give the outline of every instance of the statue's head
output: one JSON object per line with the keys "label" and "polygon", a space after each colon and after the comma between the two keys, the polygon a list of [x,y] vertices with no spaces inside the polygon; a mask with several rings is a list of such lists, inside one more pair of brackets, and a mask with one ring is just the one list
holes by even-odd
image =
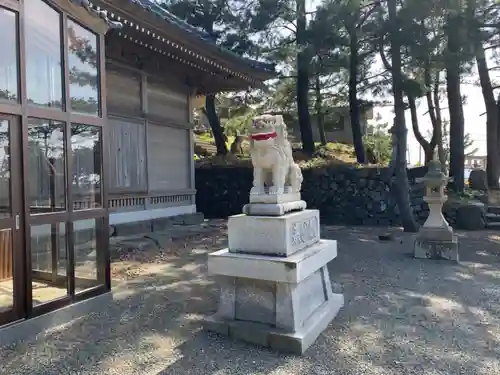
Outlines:
{"label": "statue's head", "polygon": [[262,115],[253,119],[249,134],[252,146],[258,148],[265,148],[283,142],[287,137],[286,126],[281,115]]}

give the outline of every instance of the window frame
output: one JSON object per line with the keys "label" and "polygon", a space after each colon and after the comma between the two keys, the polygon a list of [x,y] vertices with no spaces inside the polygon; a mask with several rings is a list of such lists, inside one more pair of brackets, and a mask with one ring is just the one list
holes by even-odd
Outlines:
{"label": "window frame", "polygon": [[[27,104],[30,109],[36,113],[37,113],[39,109],[43,111],[48,111],[47,114],[54,113],[55,117],[57,112],[67,112],[68,107],[65,81],[67,77],[66,74],[65,67],[67,63],[67,58],[65,52],[67,50],[63,38],[66,36],[64,28],[66,24],[63,12],[56,7],[53,3],[43,0],[34,0],[37,1],[41,1],[58,15],[59,21],[59,37],[60,43],[59,48],[60,60],[62,65],[60,70],[61,86],[60,88],[61,92],[61,108],[49,107],[37,104],[32,104],[28,103],[28,85],[27,74],[28,52],[27,40],[28,40],[27,30],[26,9],[27,6],[25,1],[23,0],[22,7],[23,18],[24,40],[25,47],[23,51],[24,67],[23,72],[25,76],[23,99],[25,99],[22,104]],[[30,117],[40,117],[46,118],[46,116],[30,115]]]}
{"label": "window frame", "polygon": [[[19,103],[0,102],[0,115],[19,117],[22,155],[28,155],[28,142],[27,129],[28,117],[32,117],[63,122],[65,127],[66,177],[66,211],[32,216],[29,211],[29,177],[27,160],[23,156],[21,163],[23,185],[18,194],[22,204],[19,236],[24,246],[24,251],[16,278],[22,278],[23,290],[20,303],[24,307],[17,317],[26,318],[37,316],[72,303],[98,295],[110,290],[109,226],[108,195],[108,155],[103,150],[103,145],[109,142],[107,119],[104,40],[107,28],[103,21],[92,16],[83,8],[64,0],[41,0],[61,15],[60,29],[63,97],[65,105],[63,109],[44,108],[29,104],[27,100],[26,35],[25,3],[21,0],[0,0],[0,6],[16,13],[18,19],[16,33],[17,38]],[[35,307],[32,306],[31,286],[31,251],[30,247],[31,227],[37,225],[62,223],[66,223],[66,229],[68,245],[68,287],[70,296]],[[68,18],[97,36],[99,104],[100,116],[72,113],[69,95],[68,38]],[[71,143],[71,127],[73,123],[95,126],[101,128],[101,155],[102,203],[100,208],[74,211],[73,206],[73,195],[72,186],[67,179],[72,175],[73,163]],[[75,293],[75,274],[73,232],[75,222],[88,219],[95,220],[98,252],[98,269],[101,276],[99,285],[80,294]],[[0,325],[4,322],[0,318]]]}
{"label": "window frame", "polygon": [[0,99],[0,104],[11,105],[18,106],[21,102],[21,67],[20,60],[21,62],[20,45],[20,37],[19,33],[20,25],[20,17],[19,10],[13,9],[9,7],[2,3],[0,5],[0,10],[2,10],[13,13],[15,18],[15,31],[14,29],[16,39],[15,43],[16,69],[16,87],[17,85],[16,100],[14,101],[4,100]]}

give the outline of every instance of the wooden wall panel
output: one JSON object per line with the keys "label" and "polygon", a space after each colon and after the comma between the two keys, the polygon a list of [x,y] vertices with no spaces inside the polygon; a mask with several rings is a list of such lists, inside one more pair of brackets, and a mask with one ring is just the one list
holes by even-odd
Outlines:
{"label": "wooden wall panel", "polygon": [[188,92],[176,86],[169,86],[165,84],[160,84],[155,82],[150,78],[148,78],[147,93],[148,113],[156,118],[164,118],[180,124],[186,124],[189,120],[189,112]]}
{"label": "wooden wall panel", "polygon": [[110,192],[131,191],[147,191],[145,133],[145,124],[142,122],[117,118],[108,118],[109,134],[109,145],[104,147],[108,150],[110,163],[109,170],[109,184]]}
{"label": "wooden wall panel", "polygon": [[149,123],[148,128],[148,167],[149,191],[168,191],[190,189],[190,161],[189,132],[190,130]]}
{"label": "wooden wall panel", "polygon": [[130,114],[141,115],[141,79],[139,75],[135,75],[131,72],[111,66],[108,64],[106,68],[107,92],[107,112],[119,115]]}

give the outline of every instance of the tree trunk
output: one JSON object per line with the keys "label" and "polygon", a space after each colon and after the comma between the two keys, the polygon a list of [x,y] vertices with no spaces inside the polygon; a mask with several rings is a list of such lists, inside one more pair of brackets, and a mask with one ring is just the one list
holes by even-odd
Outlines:
{"label": "tree trunk", "polygon": [[439,92],[440,82],[439,84],[440,76],[440,72],[437,72],[433,89],[433,97],[434,107],[436,118],[436,130],[437,132],[436,137],[436,141],[438,149],[438,157],[442,167],[442,170],[445,174],[447,171],[447,159],[444,148],[443,139],[443,124],[442,120],[440,102]]}
{"label": "tree trunk", "polygon": [[205,114],[208,120],[211,127],[217,150],[217,155],[227,155],[228,151],[226,143],[223,129],[216,111],[215,100],[215,94],[209,94],[206,96],[205,107]]}
{"label": "tree trunk", "polygon": [[315,88],[316,98],[316,111],[318,130],[321,144],[326,146],[327,142],[324,125],[324,121],[322,107],[321,85],[319,73],[316,76]]}
{"label": "tree trunk", "polygon": [[[430,68],[430,61],[428,61],[426,65],[425,73],[426,99],[427,102],[429,115],[431,120],[432,128],[432,133],[431,140],[427,143],[429,143],[429,149],[427,154],[426,152],[426,164],[433,160],[435,156],[435,151],[439,140],[441,140],[441,133],[440,126],[441,126],[438,122],[436,115],[436,110],[433,102],[431,89],[432,85],[432,80]],[[430,160],[427,158],[430,156]]]}
{"label": "tree trunk", "polygon": [[487,166],[486,170],[488,187],[499,189],[499,166],[500,160],[498,138],[498,119],[497,104],[493,93],[493,89],[489,74],[485,52],[483,45],[481,44],[476,46],[476,59],[481,87],[486,109],[487,147]]}
{"label": "tree trunk", "polygon": [[422,148],[424,152],[425,156],[425,166],[433,159],[434,151],[430,144],[422,135],[419,128],[418,118],[417,113],[416,106],[416,102],[415,98],[411,95],[407,95],[410,110],[412,126],[413,132],[416,139]]}
{"label": "tree trunk", "polygon": [[450,175],[454,180],[451,185],[456,192],[463,192],[464,188],[464,165],[465,161],[464,148],[464,119],[463,108],[460,84],[460,36],[458,32],[463,26],[461,21],[461,17],[456,15],[452,15],[448,17],[446,28],[447,40],[447,55],[445,60],[448,103],[450,120]]}
{"label": "tree trunk", "polygon": [[[500,93],[497,98],[497,130],[497,136],[498,134],[497,141],[500,146]],[[500,149],[496,151],[499,153],[500,156]]]}
{"label": "tree trunk", "polygon": [[309,103],[308,99],[309,89],[309,63],[307,47],[307,43],[306,26],[307,26],[305,0],[297,0],[297,45],[298,49],[297,58],[297,79],[296,83],[297,103],[298,118],[301,134],[302,146],[304,153],[313,154],[315,149],[309,111]]}
{"label": "tree trunk", "polygon": [[353,141],[357,162],[363,164],[366,162],[366,158],[362,135],[360,119],[360,112],[357,94],[358,70],[359,59],[358,58],[358,42],[356,24],[349,28],[350,47],[349,70],[349,97],[350,119]]}
{"label": "tree trunk", "polygon": [[387,0],[390,26],[391,26],[390,39],[392,63],[392,87],[394,98],[394,105],[395,119],[393,129],[397,142],[396,160],[394,161],[395,183],[393,187],[397,188],[395,192],[403,226],[406,232],[414,232],[418,231],[418,227],[413,215],[409,194],[410,190],[407,173],[406,153],[407,149],[407,130],[405,122],[405,109],[403,97],[403,81],[401,55],[400,53],[401,47],[400,42],[398,38],[399,28],[397,17],[397,0]]}

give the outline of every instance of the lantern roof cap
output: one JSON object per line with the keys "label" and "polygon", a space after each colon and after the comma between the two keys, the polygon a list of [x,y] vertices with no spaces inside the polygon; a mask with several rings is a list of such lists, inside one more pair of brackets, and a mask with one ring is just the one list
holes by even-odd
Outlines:
{"label": "lantern roof cap", "polygon": [[428,167],[428,171],[424,177],[424,180],[435,180],[439,179],[444,181],[448,179],[448,178],[442,171],[442,167],[440,162],[436,160],[433,160],[429,162]]}

